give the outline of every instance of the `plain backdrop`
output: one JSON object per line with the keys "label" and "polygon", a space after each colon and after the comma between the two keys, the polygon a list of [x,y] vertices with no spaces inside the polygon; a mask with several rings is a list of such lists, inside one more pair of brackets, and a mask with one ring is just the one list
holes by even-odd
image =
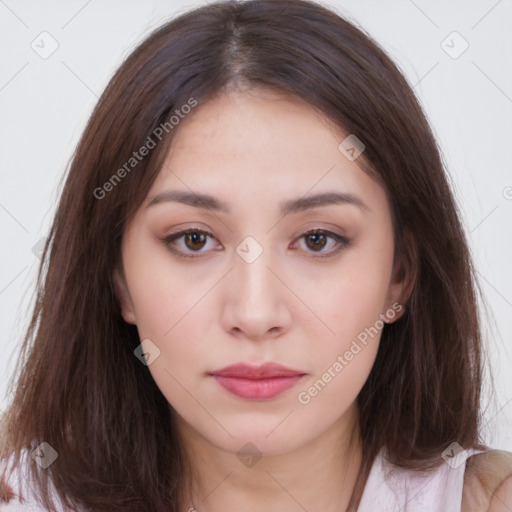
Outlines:
{"label": "plain backdrop", "polygon": [[[484,428],[486,442],[496,448],[512,451],[512,229],[512,58],[512,2],[508,0],[449,1],[407,0],[332,0],[323,2],[366,30],[397,63],[417,93],[436,134],[459,202],[482,288],[491,314],[484,325],[488,358],[496,389],[496,395],[489,395],[489,374],[486,381]],[[58,188],[65,173],[72,153],[95,103],[115,70],[138,42],[152,30],[175,15],[205,2],[146,0],[64,0],[0,0],[0,173],[0,224],[2,236],[2,263],[0,267],[0,408],[5,409],[7,384],[16,362],[16,355],[27,320],[38,262],[38,242],[46,235],[58,198]]]}

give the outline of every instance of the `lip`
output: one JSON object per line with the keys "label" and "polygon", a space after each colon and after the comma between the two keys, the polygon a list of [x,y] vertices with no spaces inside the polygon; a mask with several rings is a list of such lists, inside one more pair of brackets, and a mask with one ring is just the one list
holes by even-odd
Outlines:
{"label": "lip", "polygon": [[270,399],[280,394],[289,389],[299,382],[305,374],[305,372],[288,368],[280,364],[268,362],[262,365],[252,365],[244,363],[235,364],[210,373],[223,388],[235,395],[242,398],[252,400],[263,400]]}

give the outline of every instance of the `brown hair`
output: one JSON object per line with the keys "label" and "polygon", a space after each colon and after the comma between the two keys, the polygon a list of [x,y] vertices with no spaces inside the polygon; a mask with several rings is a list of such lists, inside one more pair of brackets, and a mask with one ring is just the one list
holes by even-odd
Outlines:
{"label": "brown hair", "polygon": [[171,146],[173,131],[169,126],[161,141],[116,182],[112,176],[181,105],[206,102],[229,85],[242,83],[290,94],[308,102],[344,131],[357,136],[366,147],[358,162],[383,184],[389,198],[395,229],[395,254],[414,283],[404,316],[383,330],[376,361],[358,399],[364,458],[351,502],[351,510],[357,506],[375,456],[383,447],[393,463],[412,468],[429,468],[441,463],[440,453],[454,440],[465,448],[481,447],[479,433],[481,370],[481,337],[478,319],[474,273],[459,216],[431,129],[413,92],[398,69],[372,39],[337,14],[313,2],[301,0],[221,1],[187,12],[158,28],[132,52],[110,81],[92,115],[75,152],[40,266],[34,312],[23,343],[13,400],[5,416],[3,455],[15,455],[46,440],[58,453],[58,460],[42,473],[32,463],[31,475],[49,508],[48,478],[68,506],[82,504],[94,511],[176,511],[183,506],[185,459],[166,401],[147,370],[132,353],[140,342],[136,327],[123,322],[113,283],[113,270],[120,266],[120,245],[124,226],[143,201]]}

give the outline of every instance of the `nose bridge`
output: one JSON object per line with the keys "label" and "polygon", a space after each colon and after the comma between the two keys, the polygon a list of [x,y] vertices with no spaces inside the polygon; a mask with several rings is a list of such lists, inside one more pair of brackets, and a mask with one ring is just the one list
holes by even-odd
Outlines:
{"label": "nose bridge", "polygon": [[261,309],[266,306],[272,306],[276,299],[275,295],[280,292],[275,289],[277,283],[275,277],[268,267],[272,268],[276,264],[272,260],[270,247],[263,247],[264,241],[258,242],[254,237],[250,236],[240,243],[236,250],[237,254],[235,261],[235,265],[236,281],[234,285],[237,291],[238,299],[249,306],[253,306]]}
{"label": "nose bridge", "polygon": [[285,287],[275,275],[276,271],[276,263],[271,249],[263,246],[264,240],[260,242],[253,237],[247,237],[239,245],[234,256],[234,267],[229,284],[229,290],[230,300],[228,301],[230,329],[236,328],[245,332],[247,336],[256,337],[262,336],[268,331],[276,332],[282,330],[290,320],[290,313],[286,303],[287,298]]}

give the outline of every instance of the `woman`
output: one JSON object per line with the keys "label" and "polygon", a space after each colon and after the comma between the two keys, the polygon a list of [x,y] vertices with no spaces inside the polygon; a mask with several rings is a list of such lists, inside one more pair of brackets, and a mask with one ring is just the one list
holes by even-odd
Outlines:
{"label": "woman", "polygon": [[2,496],[8,511],[41,497],[40,510],[50,509],[52,497],[60,510],[123,511],[314,510],[338,511],[411,510],[499,510],[512,504],[512,455],[483,446],[480,436],[481,339],[472,266],[462,227],[431,130],[411,89],[393,63],[370,38],[328,9],[307,1],[257,0],[211,4],[182,15],[155,31],[125,60],[102,96],[78,145],[43,257],[36,306],[26,338],[14,399],[4,418]]}

